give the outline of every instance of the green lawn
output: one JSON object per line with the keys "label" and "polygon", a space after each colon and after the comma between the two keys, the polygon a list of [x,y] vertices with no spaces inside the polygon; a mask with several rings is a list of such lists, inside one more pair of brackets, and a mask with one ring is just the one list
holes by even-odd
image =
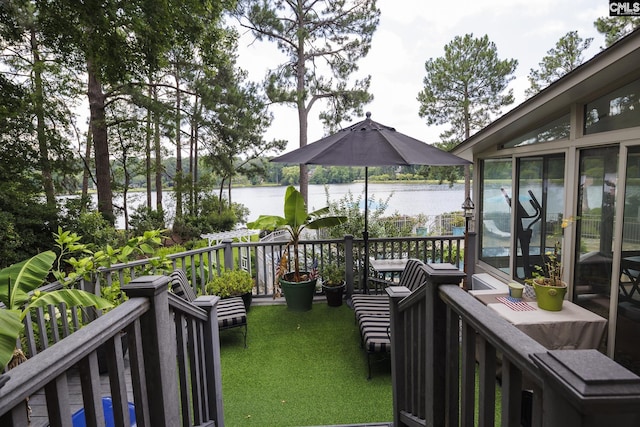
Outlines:
{"label": "green lawn", "polygon": [[352,310],[345,306],[335,308],[315,303],[311,311],[303,313],[289,312],[284,305],[253,306],[248,315],[248,347],[243,349],[242,336],[238,328],[221,332],[221,352],[225,425],[230,426],[312,426],[357,423],[388,422],[392,420],[392,400],[389,358],[373,362],[372,379],[367,382],[367,359],[359,343],[359,332],[355,324]]}

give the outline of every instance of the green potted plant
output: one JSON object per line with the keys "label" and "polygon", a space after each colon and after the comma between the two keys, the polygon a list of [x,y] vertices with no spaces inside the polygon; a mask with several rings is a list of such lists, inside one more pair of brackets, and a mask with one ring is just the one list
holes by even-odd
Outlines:
{"label": "green potted plant", "polygon": [[328,306],[335,307],[341,306],[343,301],[343,294],[345,287],[345,269],[336,263],[327,263],[322,268],[320,275],[322,279],[322,288],[326,297]]}
{"label": "green potted plant", "polygon": [[[311,309],[317,279],[309,272],[300,271],[298,246],[302,232],[306,229],[320,229],[339,225],[348,219],[344,216],[330,216],[328,206],[309,213],[301,193],[292,186],[286,188],[284,203],[284,216],[268,215],[262,215],[256,220],[247,224],[247,228],[266,230],[286,230],[289,234],[290,238],[281,255],[277,268],[277,276],[278,284],[274,284],[274,296],[279,296],[283,292],[289,309],[296,311],[307,311]],[[289,265],[288,254],[290,248],[293,253],[293,271],[288,271]]]}
{"label": "green potted plant", "polygon": [[252,292],[254,285],[254,281],[249,272],[242,270],[237,270],[225,269],[220,275],[215,277],[207,283],[206,288],[207,293],[225,298],[240,296],[243,300],[247,312],[250,307],[252,299]]}
{"label": "green potted plant", "polygon": [[556,242],[552,251],[545,254],[546,259],[543,266],[536,267],[540,273],[533,273],[538,275],[532,279],[532,282],[539,308],[550,311],[561,311],[564,297],[567,291],[567,284],[562,279],[562,264],[560,258],[560,243]]}

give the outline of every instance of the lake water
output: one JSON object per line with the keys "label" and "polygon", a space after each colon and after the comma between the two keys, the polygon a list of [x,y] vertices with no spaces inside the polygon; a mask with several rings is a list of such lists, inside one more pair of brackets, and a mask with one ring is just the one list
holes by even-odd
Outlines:
{"label": "lake water", "polygon": [[[391,195],[385,214],[390,215],[396,213],[403,215],[414,216],[421,214],[432,216],[448,212],[461,210],[461,206],[464,201],[464,184],[457,184],[450,188],[448,184],[443,185],[388,183],[369,183],[369,199],[377,202],[384,201]],[[282,215],[284,194],[286,190],[285,185],[276,187],[244,187],[232,188],[231,200],[244,205],[251,211],[248,217],[249,221],[255,220],[260,214],[273,215]],[[360,196],[364,200],[364,183],[353,183],[351,184],[333,184],[328,186],[329,197],[331,201],[338,201],[351,192],[356,200]],[[309,185],[309,209],[314,210],[326,206],[325,185]],[[130,193],[128,199],[130,212],[146,200],[146,193]],[[164,196],[165,210],[173,217],[175,203],[171,192],[165,192]],[[124,218],[120,216],[116,225],[119,228],[124,228]],[[122,197],[114,197],[114,205],[122,206]]]}

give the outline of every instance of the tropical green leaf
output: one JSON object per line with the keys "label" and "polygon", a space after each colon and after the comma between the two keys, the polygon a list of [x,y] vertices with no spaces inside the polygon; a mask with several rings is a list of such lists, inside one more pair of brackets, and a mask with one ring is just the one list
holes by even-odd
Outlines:
{"label": "tropical green leaf", "polygon": [[247,227],[253,229],[270,230],[274,230],[279,229],[286,225],[287,223],[285,218],[279,216],[269,215],[260,215],[255,221],[247,223]]}
{"label": "tropical green leaf", "polygon": [[333,216],[331,217],[327,217],[319,218],[315,220],[308,223],[306,228],[313,229],[318,229],[336,226],[341,224],[347,221],[347,216]]}
{"label": "tropical green leaf", "polygon": [[24,305],[30,297],[29,293],[44,284],[46,278],[56,258],[54,251],[46,251],[35,256],[29,259],[0,270],[0,299],[9,309],[17,309]]}
{"label": "tropical green leaf", "polygon": [[293,229],[299,228],[307,222],[308,217],[309,217],[304,199],[301,193],[292,186],[289,186],[286,191],[284,206],[284,216],[287,220],[287,224]]}
{"label": "tropical green leaf", "polygon": [[107,300],[94,294],[85,291],[74,289],[61,289],[54,291],[40,294],[37,298],[30,302],[28,306],[23,310],[21,317],[24,317],[31,308],[41,307],[45,307],[49,305],[57,305],[64,302],[69,307],[79,306],[86,307],[95,307],[100,310],[113,307],[113,305]]}
{"label": "tropical green leaf", "polygon": [[152,246],[146,243],[144,243],[140,245],[140,249],[145,253],[147,254],[151,254],[154,253],[154,250]]}
{"label": "tropical green leaf", "polygon": [[4,367],[11,360],[16,344],[18,337],[23,328],[23,325],[20,320],[20,315],[18,311],[6,309],[0,309],[0,367]]}

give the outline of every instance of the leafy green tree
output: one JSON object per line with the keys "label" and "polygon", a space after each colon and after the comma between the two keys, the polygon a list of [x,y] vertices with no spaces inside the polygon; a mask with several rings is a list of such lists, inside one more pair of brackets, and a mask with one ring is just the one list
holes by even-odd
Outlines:
{"label": "leafy green tree", "polygon": [[281,171],[280,184],[285,185],[295,185],[299,184],[299,174],[296,166],[288,166],[287,167],[283,167]]}
{"label": "leafy green tree", "polygon": [[[250,30],[257,40],[266,40],[276,43],[279,50],[287,56],[287,61],[268,73],[266,80],[267,94],[272,102],[296,106],[298,113],[300,147],[307,145],[308,115],[316,102],[325,101],[326,109],[320,113],[320,118],[328,129],[332,129],[344,120],[350,120],[350,113],[362,114],[362,105],[373,99],[369,93],[370,75],[360,80],[351,77],[358,69],[357,61],[366,55],[371,45],[372,36],[378,24],[380,12],[374,0],[328,0],[321,2],[313,0],[302,0],[296,1],[274,0],[258,2],[251,0],[239,0],[236,15],[242,27]],[[300,191],[306,201],[308,183],[307,168],[301,164],[299,175]]]}
{"label": "leafy green tree", "polygon": [[[518,63],[516,59],[499,59],[496,45],[486,35],[480,38],[474,38],[472,33],[464,36],[457,36],[444,47],[445,56],[427,60],[425,64],[426,76],[424,80],[424,89],[420,91],[417,98],[420,103],[419,116],[425,118],[428,125],[440,125],[447,124],[451,127],[440,135],[447,148],[468,138],[473,131],[479,130],[489,124],[492,118],[500,114],[503,107],[512,104],[514,100],[512,89],[507,90],[508,83],[514,79],[513,75]],[[465,167],[465,191],[468,198],[470,191],[470,178],[469,167]]]}
{"label": "leafy green tree", "polygon": [[143,81],[148,75],[155,76],[165,63],[167,51],[179,41],[197,39],[206,24],[218,20],[227,2],[203,2],[196,0],[172,0],[150,3],[145,0],[135,0],[124,2],[113,0],[98,2],[78,2],[74,0],[61,0],[54,2],[38,2],[38,13],[41,20],[46,42],[53,46],[80,69],[84,68],[88,75],[88,98],[90,110],[90,129],[93,140],[99,211],[110,221],[114,220],[110,165],[110,149],[107,134],[106,109],[111,99],[132,93],[131,88]]}
{"label": "leafy green tree", "polygon": [[[23,86],[30,100],[26,105],[30,123],[23,130],[23,135],[29,143],[36,146],[38,171],[43,193],[49,206],[56,207],[56,191],[67,175],[72,172],[71,168],[73,156],[69,149],[71,136],[75,133],[74,115],[71,110],[76,106],[79,95],[80,78],[65,66],[63,59],[55,55],[41,43],[42,34],[40,20],[33,3],[29,1],[15,1],[3,5],[3,16],[0,26],[0,36],[6,41],[0,59],[3,65],[3,72],[13,81]],[[61,178],[61,182],[55,183],[55,177]]]}
{"label": "leafy green tree", "polygon": [[628,34],[640,26],[640,17],[634,16],[623,16],[619,17],[600,17],[593,23],[599,33],[603,34],[605,37],[606,48],[610,46],[618,40]]}
{"label": "leafy green tree", "polygon": [[583,54],[591,45],[593,38],[582,39],[579,35],[577,31],[570,31],[558,40],[554,48],[550,49],[539,64],[539,69],[531,69],[528,78],[531,86],[526,91],[526,96],[531,97],[539,92],[547,86],[579,66],[584,62]]}
{"label": "leafy green tree", "polygon": [[52,243],[51,233],[56,221],[56,207],[48,205],[42,198],[42,182],[38,178],[38,151],[33,139],[33,124],[30,106],[30,97],[28,87],[12,83],[0,73],[0,148],[0,212],[0,268],[27,258],[50,247]]}

